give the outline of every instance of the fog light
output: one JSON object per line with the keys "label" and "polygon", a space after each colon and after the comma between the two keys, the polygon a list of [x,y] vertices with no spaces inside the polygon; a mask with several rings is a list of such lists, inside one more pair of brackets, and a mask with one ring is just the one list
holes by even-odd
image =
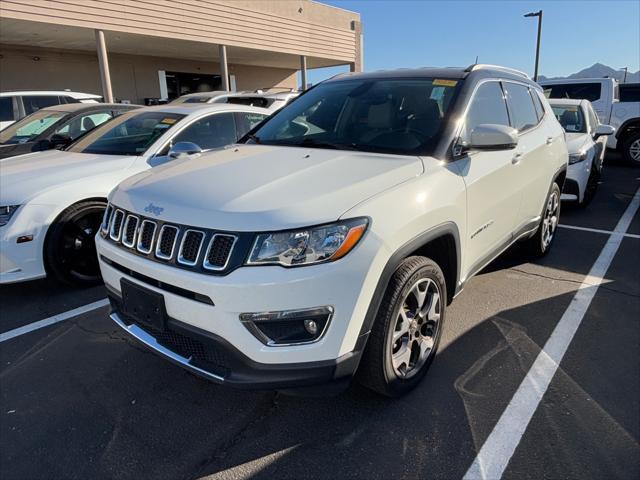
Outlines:
{"label": "fog light", "polygon": [[318,331],[318,327],[317,323],[313,320],[305,319],[304,322],[304,326],[307,332],[312,335],[316,335]]}
{"label": "fog light", "polygon": [[333,307],[327,306],[301,310],[293,310],[274,312],[252,313],[244,313],[240,315],[240,319],[247,329],[264,344],[270,346],[297,345],[315,342],[319,340],[327,329],[333,314]]}

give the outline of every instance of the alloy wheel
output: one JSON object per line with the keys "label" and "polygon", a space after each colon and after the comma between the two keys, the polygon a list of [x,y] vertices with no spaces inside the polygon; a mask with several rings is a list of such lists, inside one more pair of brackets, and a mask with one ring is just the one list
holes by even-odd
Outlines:
{"label": "alloy wheel", "polygon": [[542,227],[542,242],[543,250],[546,250],[552,242],[558,223],[559,204],[559,198],[557,192],[553,191],[549,197],[545,211]]}
{"label": "alloy wheel", "polygon": [[634,141],[633,141],[629,147],[629,152],[631,159],[637,162],[640,162],[640,138],[639,138]]}
{"label": "alloy wheel", "polygon": [[103,212],[100,208],[87,212],[83,212],[79,215],[71,218],[64,224],[62,232],[62,241],[59,248],[59,256],[58,261],[70,276],[82,281],[94,281],[100,278],[100,273],[94,238],[102,219]]}
{"label": "alloy wheel", "polygon": [[422,367],[433,353],[440,326],[441,306],[441,293],[439,287],[433,280],[424,278],[417,281],[407,293],[400,305],[391,339],[391,361],[395,374],[400,378],[407,379],[418,373]]}

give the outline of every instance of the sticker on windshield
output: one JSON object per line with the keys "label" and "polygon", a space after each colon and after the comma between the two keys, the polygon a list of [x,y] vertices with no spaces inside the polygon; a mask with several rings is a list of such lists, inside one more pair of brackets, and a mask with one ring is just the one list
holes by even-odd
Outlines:
{"label": "sticker on windshield", "polygon": [[168,117],[169,118],[165,118],[159,123],[170,125],[172,125],[176,123],[177,119]]}
{"label": "sticker on windshield", "polygon": [[453,87],[457,84],[457,80],[441,79],[434,79],[432,83],[435,86],[442,86]]}

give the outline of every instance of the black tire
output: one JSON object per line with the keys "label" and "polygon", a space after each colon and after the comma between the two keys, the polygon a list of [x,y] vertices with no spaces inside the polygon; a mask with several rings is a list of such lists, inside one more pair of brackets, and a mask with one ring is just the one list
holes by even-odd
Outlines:
{"label": "black tire", "polygon": [[[560,216],[560,199],[561,193],[559,185],[554,182],[547,196],[538,228],[533,236],[523,242],[525,248],[531,256],[537,258],[545,256],[550,250],[555,239],[555,234]],[[550,239],[547,235],[547,229],[545,229],[545,223],[548,219],[550,201],[555,197],[556,200],[555,205],[555,223],[553,224]]]}
{"label": "black tire", "polygon": [[597,169],[595,164],[592,164],[591,170],[586,184],[582,202],[578,203],[579,207],[584,208],[589,205],[595,196],[597,191],[601,175],[600,171]]}
{"label": "black tire", "polygon": [[94,238],[99,228],[107,203],[96,200],[91,200],[75,204],[63,211],[50,227],[45,241],[44,252],[45,267],[49,276],[64,283],[76,285],[93,285],[100,282],[101,278],[95,246]]}
{"label": "black tire", "polygon": [[635,152],[638,147],[638,143],[640,143],[640,130],[630,134],[622,141],[621,150],[624,160],[629,163],[640,167],[640,157],[634,158],[632,154],[632,146]]}
{"label": "black tire", "polygon": [[[394,273],[388,285],[379,309],[365,350],[356,377],[361,384],[385,396],[396,397],[403,395],[415,387],[425,375],[435,356],[439,343],[445,318],[447,300],[446,285],[443,273],[439,266],[429,258],[414,256],[404,260]],[[397,323],[400,313],[400,308],[404,309],[406,297],[413,291],[413,286],[428,284],[428,288],[435,287],[431,294],[425,290],[427,295],[431,295],[429,302],[433,303],[435,297],[433,293],[437,286],[439,301],[435,302],[433,310],[438,312],[439,319],[431,332],[432,347],[424,358],[420,358],[418,339],[419,332],[427,329],[432,308],[428,308],[429,312],[425,312],[425,317],[418,316],[408,317],[419,331],[409,330],[407,334],[393,343],[393,337],[398,331]],[[411,344],[413,349],[418,343],[418,355],[415,361],[415,369],[402,376],[395,369],[392,358],[395,346],[402,341],[406,345]],[[405,367],[409,368],[409,361]]]}

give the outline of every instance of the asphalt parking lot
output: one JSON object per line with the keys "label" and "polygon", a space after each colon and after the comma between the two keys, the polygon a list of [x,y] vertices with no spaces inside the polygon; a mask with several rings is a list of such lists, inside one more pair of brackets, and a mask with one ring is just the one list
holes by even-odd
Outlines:
{"label": "asphalt parking lot", "polygon": [[[565,206],[553,251],[542,260],[531,263],[516,245],[472,280],[450,308],[439,353],[427,378],[410,395],[398,400],[384,399],[356,385],[335,398],[296,398],[273,392],[237,391],[206,382],[153,355],[127,339],[109,319],[105,306],[48,326],[0,342],[0,475],[3,479],[86,478],[253,478],[462,479],[484,444],[502,427],[513,450],[501,478],[516,479],[565,478],[640,478],[640,214],[636,212],[611,261],[599,286],[584,291],[595,293],[551,379],[521,437],[503,415],[552,333],[576,303],[577,291],[596,262],[640,185],[640,169],[625,166],[615,159],[607,163],[598,195],[586,210]],[[45,280],[0,288],[0,332],[7,332],[105,298],[105,291],[99,287],[82,290],[51,286]]]}

